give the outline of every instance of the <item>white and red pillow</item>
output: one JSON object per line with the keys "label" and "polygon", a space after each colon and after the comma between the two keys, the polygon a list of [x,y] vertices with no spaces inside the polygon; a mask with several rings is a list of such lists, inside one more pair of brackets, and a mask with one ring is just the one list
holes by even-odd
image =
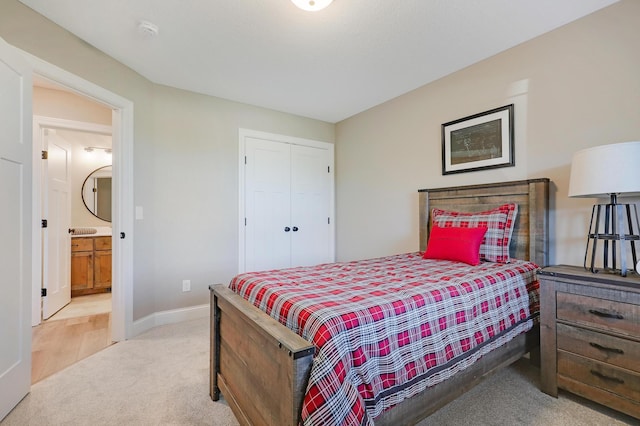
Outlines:
{"label": "white and red pillow", "polygon": [[502,263],[510,263],[509,247],[518,209],[517,203],[508,203],[487,211],[470,213],[450,211],[434,208],[432,211],[432,217],[433,227],[448,228],[487,228],[486,232],[479,248],[479,255],[481,260]]}

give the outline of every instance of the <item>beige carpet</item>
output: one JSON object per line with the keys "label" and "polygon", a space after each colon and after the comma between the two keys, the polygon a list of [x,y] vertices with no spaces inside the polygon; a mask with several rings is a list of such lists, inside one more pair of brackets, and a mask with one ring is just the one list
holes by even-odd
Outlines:
{"label": "beige carpet", "polygon": [[[131,340],[113,345],[34,385],[30,394],[1,422],[1,426],[28,425],[237,425],[236,421],[225,402],[212,402],[208,395],[209,330],[207,319],[202,319],[154,328]],[[523,360],[500,372],[420,423],[421,426],[434,425],[607,425],[640,424],[639,421],[562,392],[558,400],[539,391],[539,371]]]}
{"label": "beige carpet", "polygon": [[113,345],[33,385],[30,394],[1,422],[1,426],[48,425],[238,425],[227,405],[221,402],[215,403],[208,396],[209,335],[207,319],[157,327],[130,340]]}
{"label": "beige carpet", "polygon": [[545,394],[539,390],[539,380],[540,370],[532,366],[527,359],[522,359],[509,367],[497,373],[421,422],[419,426],[478,425],[507,426],[523,425],[580,426],[640,425],[640,421],[592,402],[562,391],[557,399]]}

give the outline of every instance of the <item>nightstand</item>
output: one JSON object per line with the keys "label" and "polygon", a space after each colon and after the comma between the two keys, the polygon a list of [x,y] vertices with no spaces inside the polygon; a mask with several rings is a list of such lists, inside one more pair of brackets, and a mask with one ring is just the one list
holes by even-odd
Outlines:
{"label": "nightstand", "polygon": [[581,396],[640,419],[640,277],[636,274],[630,274],[626,277],[605,273],[594,274],[581,267],[567,266],[552,266],[544,269],[537,274],[540,282],[541,360],[541,383],[542,391],[557,398],[559,388]]}

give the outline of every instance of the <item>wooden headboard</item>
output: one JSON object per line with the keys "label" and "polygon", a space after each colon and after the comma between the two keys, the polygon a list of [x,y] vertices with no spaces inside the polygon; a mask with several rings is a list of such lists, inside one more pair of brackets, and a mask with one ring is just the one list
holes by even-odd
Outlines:
{"label": "wooden headboard", "polygon": [[488,210],[506,203],[518,203],[518,211],[510,247],[510,257],[520,259],[532,261],[542,267],[548,265],[548,238],[549,179],[545,178],[535,179],[497,183],[433,189],[419,189],[420,250],[425,251],[431,227],[431,209],[436,208],[453,211],[472,212]]}

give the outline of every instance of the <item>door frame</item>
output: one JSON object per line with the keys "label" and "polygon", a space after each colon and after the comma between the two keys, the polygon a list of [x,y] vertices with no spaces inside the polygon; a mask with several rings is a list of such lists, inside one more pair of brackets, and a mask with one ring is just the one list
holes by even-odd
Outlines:
{"label": "door frame", "polygon": [[[112,109],[113,198],[116,202],[113,207],[112,223],[113,245],[113,279],[114,285],[112,293],[112,341],[120,341],[132,337],[133,323],[133,167],[134,116],[133,102],[20,49],[16,48],[32,67],[34,74],[63,86],[81,96],[87,97]],[[41,169],[33,166],[33,210],[32,289],[40,294],[41,263],[40,213],[42,189],[40,181]],[[33,155],[33,164],[39,164],[41,148],[35,148]],[[40,308],[39,298],[37,310]]]}
{"label": "door frame", "polygon": [[[57,129],[81,131],[86,133],[107,134],[112,136],[113,131],[112,126],[80,121],[63,119],[37,115],[33,114],[33,129],[34,151],[42,151],[42,138],[44,129]],[[41,284],[39,289],[33,288],[32,293],[32,326],[39,325],[42,320],[42,307],[40,293]],[[45,188],[40,187],[40,193],[42,197]],[[41,267],[41,278],[43,278],[44,271]],[[34,171],[34,179],[38,176]],[[45,250],[46,246],[41,248]]]}
{"label": "door frame", "polygon": [[245,208],[245,157],[246,153],[245,146],[245,138],[261,139],[269,141],[326,149],[329,151],[331,172],[330,175],[330,232],[329,236],[330,258],[335,260],[335,231],[336,227],[335,212],[335,165],[334,144],[327,142],[265,132],[242,128],[239,128],[239,146],[238,169],[239,179],[238,192],[238,273],[245,272],[245,219],[246,215]]}

